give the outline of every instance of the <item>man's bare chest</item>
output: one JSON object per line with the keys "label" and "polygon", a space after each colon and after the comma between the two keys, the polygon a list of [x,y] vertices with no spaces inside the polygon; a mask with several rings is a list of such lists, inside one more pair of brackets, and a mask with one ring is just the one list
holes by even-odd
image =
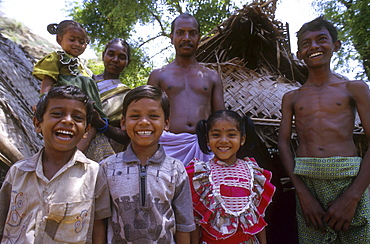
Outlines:
{"label": "man's bare chest", "polygon": [[295,115],[308,116],[312,116],[316,114],[324,115],[337,114],[341,113],[343,114],[352,112],[352,105],[351,98],[348,93],[338,90],[334,90],[330,89],[332,90],[304,91],[298,93],[295,99],[294,105],[294,109]]}

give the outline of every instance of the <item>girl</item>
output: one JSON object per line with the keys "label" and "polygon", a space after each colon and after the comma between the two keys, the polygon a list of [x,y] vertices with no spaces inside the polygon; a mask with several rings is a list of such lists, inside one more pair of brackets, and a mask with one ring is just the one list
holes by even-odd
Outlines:
{"label": "girl", "polygon": [[266,209],[271,201],[275,188],[269,181],[272,173],[259,167],[254,158],[237,159],[237,153],[240,147],[244,144],[246,139],[245,130],[245,122],[237,113],[230,110],[221,110],[214,113],[206,120],[200,121],[197,126],[197,133],[199,145],[203,153],[214,153],[215,157],[206,163],[196,159],[192,160],[187,168],[191,184],[194,213],[198,228],[192,235],[192,243],[223,243],[227,244],[252,243],[266,243],[266,236],[264,228],[267,225],[263,218]]}
{"label": "girl", "polygon": [[103,112],[98,88],[95,82],[91,77],[92,73],[88,68],[84,66],[79,57],[85,50],[89,41],[87,33],[83,26],[79,23],[72,20],[65,20],[57,24],[48,24],[47,29],[50,34],[56,34],[56,41],[61,47],[63,51],[56,51],[48,55],[35,64],[33,74],[37,78],[41,80],[40,97],[49,91],[53,86],[72,85],[79,87],[84,92],[94,101],[94,107],[101,117],[105,119],[105,125],[100,128],[92,128],[86,138],[79,143],[78,148],[85,153],[88,149],[92,151],[94,155],[86,155],[91,159],[98,162],[104,158],[115,153],[114,152],[107,139],[102,138],[99,147],[90,148],[90,143],[95,137],[97,132],[102,133],[106,130],[108,122],[106,116]]}

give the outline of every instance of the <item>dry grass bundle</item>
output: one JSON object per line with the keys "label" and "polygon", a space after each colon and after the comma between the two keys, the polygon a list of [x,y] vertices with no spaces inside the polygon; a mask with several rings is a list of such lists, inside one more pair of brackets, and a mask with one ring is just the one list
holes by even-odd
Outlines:
{"label": "dry grass bundle", "polygon": [[223,63],[236,57],[245,61],[244,65],[249,69],[258,71],[261,69],[267,69],[271,72],[299,82],[303,84],[307,76],[307,71],[304,65],[295,58],[290,52],[290,44],[288,26],[274,19],[274,14],[276,7],[276,0],[268,1],[255,1],[249,5],[244,7],[236,12],[226,20],[215,28],[201,39],[197,54],[197,60],[204,63]]}

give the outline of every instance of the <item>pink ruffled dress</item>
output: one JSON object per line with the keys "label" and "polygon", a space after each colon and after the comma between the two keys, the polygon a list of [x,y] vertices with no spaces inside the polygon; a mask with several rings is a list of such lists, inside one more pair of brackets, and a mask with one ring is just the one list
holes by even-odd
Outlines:
{"label": "pink ruffled dress", "polygon": [[267,225],[263,217],[267,206],[271,203],[275,188],[270,182],[272,176],[271,172],[260,168],[254,159],[247,157],[243,159],[238,159],[233,165],[229,165],[224,162],[214,158],[207,162],[200,161],[194,158],[186,168],[188,173],[192,192],[192,198],[195,218],[197,222],[202,228],[202,243],[222,243],[220,244],[259,243],[255,235],[263,229]]}

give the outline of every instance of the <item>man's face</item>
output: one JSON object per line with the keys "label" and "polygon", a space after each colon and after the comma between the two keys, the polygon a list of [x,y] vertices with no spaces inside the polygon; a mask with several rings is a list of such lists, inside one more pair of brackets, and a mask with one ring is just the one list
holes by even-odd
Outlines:
{"label": "man's face", "polygon": [[315,31],[307,31],[302,34],[299,40],[298,44],[298,48],[297,57],[305,62],[307,66],[312,68],[330,63],[331,58],[334,52],[338,51],[340,47],[340,41],[338,40],[334,42],[333,41],[328,30],[325,28]]}
{"label": "man's face", "polygon": [[197,49],[200,38],[200,35],[198,31],[198,24],[194,18],[178,18],[175,23],[173,33],[171,33],[171,43],[174,45],[177,55],[186,57],[190,57],[194,55]]}

